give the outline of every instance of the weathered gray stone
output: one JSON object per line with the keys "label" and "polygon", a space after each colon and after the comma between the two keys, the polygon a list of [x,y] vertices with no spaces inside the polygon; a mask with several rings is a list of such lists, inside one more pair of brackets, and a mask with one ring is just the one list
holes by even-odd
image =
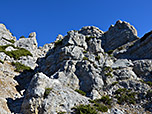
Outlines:
{"label": "weathered gray stone", "polygon": [[[85,104],[89,103],[88,100],[88,98],[82,96],[76,92],[71,89],[68,88],[63,86],[62,85],[58,80],[54,79],[50,79],[45,75],[43,73],[39,73],[35,75],[32,80],[27,91],[27,92],[26,96],[22,105],[22,111],[20,112],[32,114],[33,113],[34,113],[53,114],[58,112],[61,111],[71,112],[71,108],[75,106],[76,105],[81,104],[79,103]],[[51,90],[47,97],[46,98],[44,97],[45,89],[46,88],[51,88]]]}
{"label": "weathered gray stone", "polygon": [[127,60],[128,59],[119,59],[110,67],[115,68],[120,68],[133,67],[133,63],[132,62]]}
{"label": "weathered gray stone", "polygon": [[126,52],[118,54],[116,57],[119,58],[125,58],[133,60],[146,59],[152,59],[152,45],[151,47],[152,43],[152,34],[150,35],[143,40],[142,38],[134,43]]}
{"label": "weathered gray stone", "polygon": [[137,60],[133,62],[134,66],[133,69],[136,74],[140,77],[146,78],[146,76],[151,75],[152,71],[152,60],[147,60],[149,59],[145,60]]}
{"label": "weathered gray stone", "polygon": [[127,68],[123,69],[118,69],[114,71],[114,75],[115,73],[116,77],[117,75],[119,80],[123,80],[127,79],[132,78],[136,79],[137,78],[136,74],[132,71],[132,68]]}
{"label": "weathered gray stone", "polygon": [[117,21],[115,25],[110,27],[108,31],[104,34],[104,38],[102,39],[105,39],[103,46],[105,51],[107,52],[109,50],[113,50],[117,48],[122,45],[127,44],[125,43],[131,42],[137,39],[138,39],[137,36],[137,32],[135,28],[131,25],[128,23],[123,21],[123,22],[119,20],[120,21]]}
{"label": "weathered gray stone", "polygon": [[56,39],[56,41],[64,39],[62,38],[64,37],[60,34],[59,33]]}
{"label": "weathered gray stone", "polygon": [[17,41],[14,43],[15,47],[17,47],[24,48],[28,50],[32,53],[34,57],[37,57],[37,44],[38,46],[36,39],[36,33],[34,32],[35,33],[31,33],[31,35],[28,35],[31,37],[27,38],[21,38]]}
{"label": "weathered gray stone", "polygon": [[99,27],[91,26],[87,26],[83,27],[83,28],[79,30],[79,34],[80,33],[84,35],[88,35],[86,36],[90,35],[88,36],[94,36],[98,38],[102,36],[102,35],[105,33],[98,28]]}

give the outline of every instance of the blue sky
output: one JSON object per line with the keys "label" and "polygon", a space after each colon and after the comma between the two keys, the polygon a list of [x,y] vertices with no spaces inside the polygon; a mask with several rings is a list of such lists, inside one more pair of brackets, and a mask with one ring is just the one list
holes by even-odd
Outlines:
{"label": "blue sky", "polygon": [[66,35],[67,32],[71,30],[77,30],[83,27],[83,26],[92,25],[99,27],[102,31],[107,31],[111,24],[114,24],[118,20],[126,21],[130,23],[137,29],[138,35],[140,37],[152,29],[152,0],[2,0],[0,7],[0,23],[4,23],[9,30],[18,38],[23,35],[26,37],[30,34],[28,33],[35,31],[37,34],[37,39],[40,47],[47,43],[53,42],[58,34]]}

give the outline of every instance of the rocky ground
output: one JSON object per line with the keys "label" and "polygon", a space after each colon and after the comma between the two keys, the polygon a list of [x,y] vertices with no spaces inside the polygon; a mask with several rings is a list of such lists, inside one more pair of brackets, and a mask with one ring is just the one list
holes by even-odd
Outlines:
{"label": "rocky ground", "polygon": [[152,114],[152,36],[152,32],[147,33],[141,38],[137,37],[137,32],[135,28],[127,22],[123,22],[119,20],[115,25],[111,25],[108,31],[104,32],[98,28],[93,26],[88,26],[84,27],[79,30],[68,31],[66,36],[58,35],[55,42],[48,44],[46,44],[42,47],[38,47],[36,39],[36,32],[30,33],[28,39],[23,36],[18,40],[6,28],[4,24],[0,24],[0,114],[62,114],[66,113],[71,114],[142,114]]}

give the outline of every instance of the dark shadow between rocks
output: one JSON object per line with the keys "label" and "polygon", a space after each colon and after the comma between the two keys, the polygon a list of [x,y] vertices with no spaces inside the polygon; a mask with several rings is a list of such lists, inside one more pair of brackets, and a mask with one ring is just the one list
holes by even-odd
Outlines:
{"label": "dark shadow between rocks", "polygon": [[7,98],[6,101],[7,99],[7,103],[9,110],[10,108],[11,113],[16,113],[14,114],[20,113],[21,107],[23,100],[23,98],[18,98],[14,100],[11,98]]}
{"label": "dark shadow between rocks", "polygon": [[[17,87],[16,85],[16,89],[22,96],[23,97],[14,99],[10,98],[6,98],[8,107],[10,109],[11,113],[16,113],[14,114],[19,113],[20,113],[22,103],[25,96],[26,91],[28,87],[28,85],[29,85],[32,78],[35,73],[35,71],[33,70],[29,70],[31,71],[25,71],[21,72],[21,74],[14,77],[14,81],[15,79],[18,83]],[[23,90],[25,90],[24,92],[20,92]]]}

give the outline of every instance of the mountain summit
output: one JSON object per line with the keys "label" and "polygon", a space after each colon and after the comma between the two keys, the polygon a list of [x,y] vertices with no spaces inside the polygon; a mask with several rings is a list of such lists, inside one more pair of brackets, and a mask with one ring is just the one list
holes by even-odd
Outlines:
{"label": "mountain summit", "polygon": [[71,30],[63,37],[60,33],[57,37],[55,42],[48,44],[46,44],[42,47],[38,47],[35,32],[29,34],[28,38],[21,36],[19,40],[10,33],[3,24],[0,24],[0,113],[5,114],[65,114],[63,113],[72,114],[122,114],[135,113],[139,114],[144,113],[152,113],[152,89],[152,32],[146,33],[141,39],[137,35],[137,31],[133,26],[126,22],[118,20],[115,25],[111,25],[108,31],[104,32],[95,26],[86,26],[78,30]]}

